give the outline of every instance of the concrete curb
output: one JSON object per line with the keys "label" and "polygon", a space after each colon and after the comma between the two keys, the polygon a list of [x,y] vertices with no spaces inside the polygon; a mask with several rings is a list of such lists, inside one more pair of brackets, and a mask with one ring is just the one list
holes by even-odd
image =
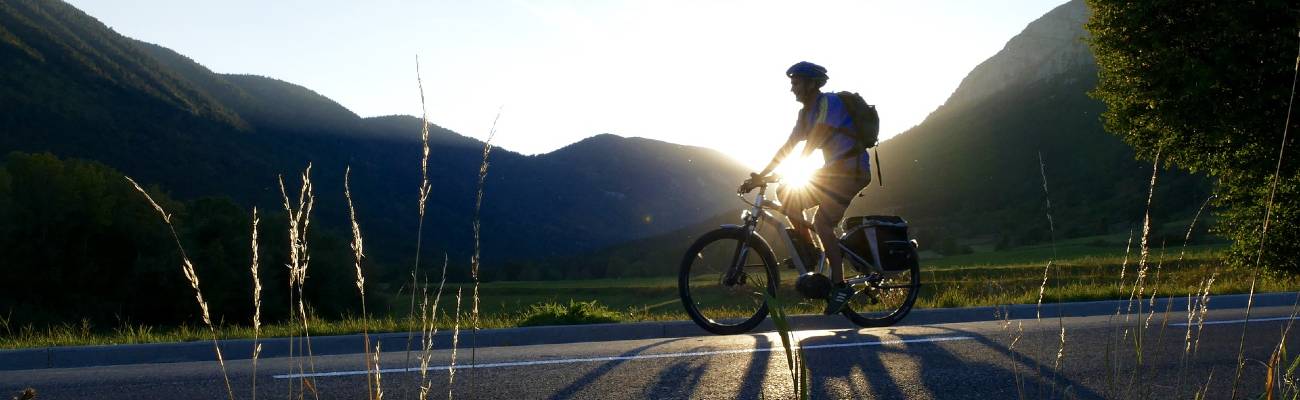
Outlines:
{"label": "concrete curb", "polygon": [[[17,370],[204,361],[216,360],[212,342],[55,347],[13,350],[0,350],[0,370]],[[690,321],[669,321],[493,329],[480,330],[476,335],[463,330],[459,343],[462,348],[557,344],[626,340],[674,338],[711,335]],[[898,326],[989,321],[996,319],[994,306],[966,308],[920,309],[911,312]],[[1114,313],[1127,301],[1091,301],[1083,302],[1044,304],[1041,308],[1042,318],[1094,316]],[[312,337],[313,355],[359,354],[364,347],[362,335]],[[858,328],[841,316],[800,315],[791,317],[791,326],[798,330],[821,329],[853,329]],[[221,351],[227,360],[251,359],[254,342],[250,339],[220,340]],[[1256,294],[1253,307],[1293,306],[1300,292]],[[290,353],[290,341],[281,337],[259,340],[263,348],[260,358],[287,357]],[[390,352],[407,349],[408,333],[371,334],[372,341],[381,343],[383,349]],[[1211,310],[1245,308],[1248,295],[1221,295],[1211,297],[1209,304]],[[1002,308],[1013,319],[1034,319],[1039,308],[1032,304],[1020,304]],[[434,347],[440,349],[450,347],[451,332],[441,331],[434,337]],[[774,328],[770,318],[753,332],[771,332]],[[1186,297],[1172,299],[1176,310],[1186,309]],[[1165,310],[1167,300],[1157,298],[1155,309]],[[419,348],[419,338],[416,334],[411,347]]]}

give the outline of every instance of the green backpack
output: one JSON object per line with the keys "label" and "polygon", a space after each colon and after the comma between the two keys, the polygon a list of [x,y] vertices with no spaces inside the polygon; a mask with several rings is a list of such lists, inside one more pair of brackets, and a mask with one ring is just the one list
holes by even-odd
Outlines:
{"label": "green backpack", "polygon": [[[875,106],[869,104],[858,94],[854,92],[842,91],[837,94],[853,121],[854,129],[852,133],[859,143],[859,148],[865,151],[869,148],[874,148],[878,143],[878,137],[880,125],[880,120]],[[883,177],[881,171],[878,150],[873,158],[876,164],[877,180],[878,185],[883,186]]]}

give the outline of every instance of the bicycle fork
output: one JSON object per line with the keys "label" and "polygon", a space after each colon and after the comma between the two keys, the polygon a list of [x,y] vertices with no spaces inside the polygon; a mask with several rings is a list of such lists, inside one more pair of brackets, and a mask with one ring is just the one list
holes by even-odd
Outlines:
{"label": "bicycle fork", "polygon": [[747,257],[747,253],[750,249],[747,245],[748,236],[752,234],[753,228],[747,224],[744,230],[745,235],[742,236],[738,242],[729,266],[723,277],[722,283],[724,287],[729,287],[745,283],[743,282],[744,272],[743,274],[744,261]]}

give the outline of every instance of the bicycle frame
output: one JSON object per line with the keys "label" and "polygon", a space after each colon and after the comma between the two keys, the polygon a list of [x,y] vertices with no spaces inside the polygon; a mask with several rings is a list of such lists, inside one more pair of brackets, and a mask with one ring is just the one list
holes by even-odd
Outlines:
{"label": "bicycle frame", "polygon": [[[795,244],[787,230],[792,224],[785,223],[790,218],[781,212],[777,204],[766,197],[767,184],[759,186],[754,202],[749,202],[740,194],[742,200],[752,207],[742,213],[743,225],[724,225],[724,227],[743,228],[746,236],[757,235],[756,231],[760,221],[767,221],[775,225],[782,244],[790,254],[795,254]],[[829,276],[831,266],[828,265],[824,250],[814,266],[805,265],[804,260],[797,256],[790,257],[800,276],[810,271]],[[737,247],[731,267],[723,280],[733,285],[743,266],[742,263],[749,249],[745,242],[741,241]],[[842,262],[855,262],[869,266],[873,271],[879,268],[844,245],[841,239],[839,245],[844,255]],[[865,274],[846,279],[846,283],[853,285],[866,282],[879,275],[880,271],[870,274]],[[845,232],[840,239],[861,229],[856,228]]]}

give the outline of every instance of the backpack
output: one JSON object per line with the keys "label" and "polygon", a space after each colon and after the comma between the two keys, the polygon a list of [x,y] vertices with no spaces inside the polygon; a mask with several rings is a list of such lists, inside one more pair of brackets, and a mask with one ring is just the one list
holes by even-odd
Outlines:
{"label": "backpack", "polygon": [[880,125],[879,116],[874,105],[868,104],[858,93],[842,91],[837,94],[854,123],[854,129],[852,133],[863,149],[875,147],[878,143],[878,137]]}
{"label": "backpack", "polygon": [[[854,130],[850,133],[858,140],[860,150],[865,151],[869,148],[874,148],[878,143],[878,137],[880,125],[880,120],[875,106],[869,104],[858,94],[854,92],[843,91],[836,93],[853,121]],[[876,164],[877,184],[883,187],[883,178],[880,167],[878,152],[873,158]]]}

